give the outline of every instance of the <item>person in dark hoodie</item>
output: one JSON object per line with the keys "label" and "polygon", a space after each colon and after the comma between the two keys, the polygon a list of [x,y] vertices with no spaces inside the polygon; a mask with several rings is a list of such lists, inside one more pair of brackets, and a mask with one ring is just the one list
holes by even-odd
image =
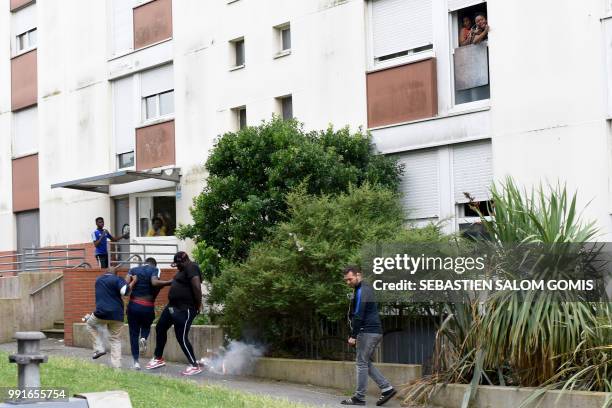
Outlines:
{"label": "person in dark hoodie", "polygon": [[351,334],[348,340],[349,346],[356,346],[356,362],[357,388],[355,394],[350,398],[340,402],[344,405],[365,405],[368,377],[372,378],[381,390],[381,395],[375,405],[379,406],[383,405],[397,393],[395,389],[372,363],[374,353],[383,336],[383,332],[373,288],[363,280],[360,268],[356,266],[349,266],[344,269],[344,282],[354,289],[353,297],[349,313],[349,318],[351,329]]}

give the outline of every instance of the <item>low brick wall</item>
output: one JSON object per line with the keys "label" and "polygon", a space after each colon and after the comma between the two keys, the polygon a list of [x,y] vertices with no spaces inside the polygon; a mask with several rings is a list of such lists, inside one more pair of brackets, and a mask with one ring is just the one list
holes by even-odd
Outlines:
{"label": "low brick wall", "polygon": [[[318,360],[284,359],[279,358],[260,358],[252,375],[256,377],[334,388],[345,391],[354,390],[356,386],[356,368],[354,362],[349,362]],[[376,367],[385,375],[393,385],[398,386],[420,378],[422,374],[422,367],[418,365],[375,363]],[[373,382],[369,380],[369,393],[379,393],[378,389]]]}
{"label": "low brick wall", "polygon": [[[215,350],[223,345],[223,330],[217,326],[193,325],[190,332],[189,338],[194,348],[194,351],[198,359],[204,356],[207,350]],[[180,362],[187,362],[183,353],[175,338],[172,327],[168,332],[168,341],[165,348],[164,354],[164,358],[169,361]],[[85,323],[75,323],[73,326],[73,347],[92,348],[92,342],[89,333],[87,332]],[[129,343],[129,335],[127,323],[122,332],[122,354],[127,355],[131,355],[131,351]],[[155,325],[153,325],[149,342],[149,346],[143,358],[151,358],[156,342]]]}
{"label": "low brick wall", "polygon": [[[73,346],[73,323],[81,323],[81,318],[86,314],[93,312],[95,308],[95,282],[98,276],[99,276],[107,271],[99,268],[69,269],[64,270],[64,284],[65,294],[64,298],[65,344],[69,346]],[[163,306],[167,301],[167,295],[169,288],[165,287],[160,292],[156,300],[156,306]],[[177,271],[174,269],[161,269],[161,280],[170,280]],[[127,274],[127,269],[123,270],[119,270],[118,275],[124,279]]]}
{"label": "low brick wall", "polygon": [[[494,386],[480,386],[476,395],[476,400],[472,407],[477,408],[487,408],[491,407],[500,408],[516,408],[527,398],[534,393],[534,389],[526,388]],[[575,391],[564,393],[558,401],[560,391],[548,391],[535,403],[528,406],[529,408],[602,408],[606,397],[606,393],[586,392]],[[440,386],[439,390],[434,395],[431,401],[433,404],[441,408],[460,408],[465,390],[470,386],[461,384],[450,384],[445,386]]]}

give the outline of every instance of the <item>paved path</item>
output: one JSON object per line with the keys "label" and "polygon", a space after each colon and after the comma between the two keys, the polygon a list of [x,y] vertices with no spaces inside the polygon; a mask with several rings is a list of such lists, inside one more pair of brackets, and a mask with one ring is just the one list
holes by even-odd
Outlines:
{"label": "paved path", "polygon": [[[230,389],[257,394],[282,398],[312,406],[321,407],[343,407],[338,402],[347,397],[336,390],[311,386],[274,381],[262,380],[250,377],[224,376],[211,373],[207,371],[199,375],[188,378],[203,383],[222,386]],[[87,349],[66,347],[61,340],[51,339],[42,341],[41,350],[48,355],[78,358],[102,364],[108,364],[108,356],[96,360],[91,360],[91,351]],[[184,364],[167,363],[167,366],[153,371],[142,370],[145,374],[184,378],[179,373],[185,368]],[[0,344],[0,351],[12,353],[16,352],[16,343]],[[122,360],[124,369],[129,370],[131,361],[130,356],[125,356]],[[384,407],[400,407],[400,400],[391,400]],[[369,397],[367,406],[375,406],[375,397]]]}

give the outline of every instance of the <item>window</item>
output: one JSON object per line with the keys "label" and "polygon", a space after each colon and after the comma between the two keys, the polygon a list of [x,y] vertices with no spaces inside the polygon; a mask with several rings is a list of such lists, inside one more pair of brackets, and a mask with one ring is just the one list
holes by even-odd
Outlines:
{"label": "window", "polygon": [[36,2],[19,9],[13,13],[11,13],[11,41],[12,55],[14,56],[28,51],[36,47],[37,41],[37,33],[36,29],[37,25],[37,6]]}
{"label": "window", "polygon": [[293,117],[292,97],[293,96],[289,95],[287,96],[278,98],[279,103],[280,107],[280,111],[282,119],[287,120],[292,119]]}
{"label": "window", "polygon": [[141,117],[143,122],[149,121],[170,116],[174,113],[173,67],[171,64],[156,68],[146,71],[140,75],[141,85],[141,106],[142,112]]}
{"label": "window", "polygon": [[409,55],[433,49],[433,21],[432,0],[372,0],[370,9],[371,15],[372,52],[375,63]]}
{"label": "window", "polygon": [[134,151],[123,153],[117,155],[118,163],[118,167],[119,169],[132,167],[135,165],[134,158]]}
{"label": "window", "polygon": [[38,122],[37,107],[35,106],[30,108],[17,111],[13,115],[14,124],[13,137],[13,157],[24,156],[38,151]]}
{"label": "window", "polygon": [[37,37],[37,32],[36,28],[21,34],[17,36],[17,51],[19,52],[30,49],[36,47]]}
{"label": "window", "polygon": [[238,131],[239,130],[245,128],[247,125],[247,114],[246,107],[241,107],[235,108],[233,109],[235,116]]}
{"label": "window", "polygon": [[167,195],[163,195],[148,197],[137,197],[137,237],[144,237],[173,236],[176,226],[176,200],[174,194],[168,193]]}
{"label": "window", "polygon": [[233,51],[233,68],[243,67],[245,64],[245,43],[244,38],[240,38],[235,40],[230,41],[231,46]]}
{"label": "window", "polygon": [[462,8],[452,12],[453,31],[452,29],[454,84],[454,99],[456,105],[490,98],[488,51],[488,35],[487,6],[485,2],[471,6]]}
{"label": "window", "polygon": [[289,22],[275,27],[275,33],[278,45],[277,44],[278,50],[277,56],[281,56],[286,55],[291,52],[291,31]]}

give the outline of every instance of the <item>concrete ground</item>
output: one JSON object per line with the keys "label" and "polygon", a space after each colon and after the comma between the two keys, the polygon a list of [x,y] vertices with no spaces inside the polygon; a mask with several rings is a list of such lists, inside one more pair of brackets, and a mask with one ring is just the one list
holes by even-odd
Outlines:
{"label": "concrete ground", "polygon": [[[203,383],[221,386],[235,390],[285,399],[317,407],[341,407],[340,401],[348,396],[336,390],[304,385],[273,381],[268,381],[249,377],[217,375],[206,371],[199,375],[188,378]],[[92,351],[88,349],[69,347],[65,346],[62,341],[55,339],[48,339],[43,341],[41,348],[43,352],[51,356],[60,356],[77,358],[101,364],[108,364],[108,355],[96,360],[91,360]],[[168,363],[166,367],[150,371],[142,370],[142,372],[153,375],[183,378],[180,373],[186,366],[182,364]],[[16,343],[0,344],[0,351],[12,353],[16,352]],[[124,369],[129,370],[131,366],[131,360],[130,356],[124,356],[122,363]],[[384,407],[400,407],[400,401],[395,399],[387,403]],[[367,406],[375,406],[376,396],[369,396]],[[147,363],[142,359],[141,366]]]}

